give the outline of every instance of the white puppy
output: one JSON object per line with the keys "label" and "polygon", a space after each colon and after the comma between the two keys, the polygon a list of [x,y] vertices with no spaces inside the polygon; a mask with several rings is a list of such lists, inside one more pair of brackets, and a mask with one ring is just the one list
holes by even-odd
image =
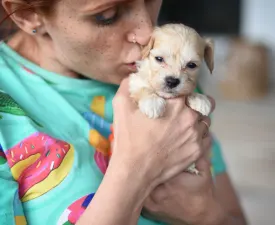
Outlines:
{"label": "white puppy", "polygon": [[[141,61],[137,62],[138,71],[130,75],[130,92],[131,96],[138,104],[139,109],[150,118],[157,118],[164,115],[166,103],[165,99],[177,97],[181,95],[187,96],[188,105],[193,109],[203,115],[208,116],[211,109],[211,103],[205,95],[198,94],[193,92],[196,86],[198,71],[204,59],[211,74],[214,66],[213,58],[214,54],[214,48],[211,40],[202,38],[195,30],[182,24],[168,24],[160,27],[156,27],[149,43],[143,50]],[[193,165],[187,170],[193,173],[199,173]]]}

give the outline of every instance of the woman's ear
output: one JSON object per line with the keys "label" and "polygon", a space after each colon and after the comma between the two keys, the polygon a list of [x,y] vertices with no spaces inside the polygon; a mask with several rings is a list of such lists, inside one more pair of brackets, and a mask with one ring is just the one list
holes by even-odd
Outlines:
{"label": "woman's ear", "polygon": [[142,58],[142,60],[146,58],[150,55],[150,51],[153,49],[154,43],[154,38],[152,35],[149,42],[142,50],[142,54],[141,52]]}
{"label": "woman's ear", "polygon": [[32,34],[34,30],[42,26],[42,15],[38,14],[31,6],[23,1],[19,0],[2,0],[2,5],[6,12],[17,26],[21,29],[27,33]]}
{"label": "woman's ear", "polygon": [[212,74],[212,73],[214,69],[214,44],[212,39],[206,38],[205,40],[204,57],[206,64],[211,74]]}

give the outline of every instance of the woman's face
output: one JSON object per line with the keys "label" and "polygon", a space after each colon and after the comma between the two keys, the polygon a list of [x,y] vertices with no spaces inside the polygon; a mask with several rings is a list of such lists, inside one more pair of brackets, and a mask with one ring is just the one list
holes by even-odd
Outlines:
{"label": "woman's face", "polygon": [[[134,62],[140,58],[140,46],[146,45],[149,40],[153,27],[156,23],[162,0],[62,0],[57,3],[55,11],[51,17],[44,19],[46,29],[51,39],[51,43],[57,59],[63,66],[84,76],[106,82],[118,84],[128,75],[135,70]],[[135,36],[136,43],[132,42]]]}

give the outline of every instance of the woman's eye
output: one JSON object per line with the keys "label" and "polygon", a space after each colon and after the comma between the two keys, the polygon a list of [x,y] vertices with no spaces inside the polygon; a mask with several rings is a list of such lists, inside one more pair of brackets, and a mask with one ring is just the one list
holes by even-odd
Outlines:
{"label": "woman's eye", "polygon": [[191,69],[193,69],[197,67],[198,66],[194,63],[191,62],[187,64],[187,67]]}
{"label": "woman's eye", "polygon": [[161,57],[157,56],[156,58],[155,56],[156,61],[160,63],[163,63],[164,61],[163,57]]}
{"label": "woman's eye", "polygon": [[95,22],[99,25],[107,26],[113,24],[118,18],[118,7],[114,7],[114,8],[109,9],[103,12],[99,13],[94,16],[95,20]]}

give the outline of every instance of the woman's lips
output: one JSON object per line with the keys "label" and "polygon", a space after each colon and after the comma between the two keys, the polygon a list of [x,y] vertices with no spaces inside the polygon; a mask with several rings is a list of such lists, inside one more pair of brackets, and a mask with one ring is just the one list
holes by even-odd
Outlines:
{"label": "woman's lips", "polygon": [[126,64],[127,66],[127,68],[128,66],[131,71],[136,71],[137,69],[136,63],[135,62]]}

